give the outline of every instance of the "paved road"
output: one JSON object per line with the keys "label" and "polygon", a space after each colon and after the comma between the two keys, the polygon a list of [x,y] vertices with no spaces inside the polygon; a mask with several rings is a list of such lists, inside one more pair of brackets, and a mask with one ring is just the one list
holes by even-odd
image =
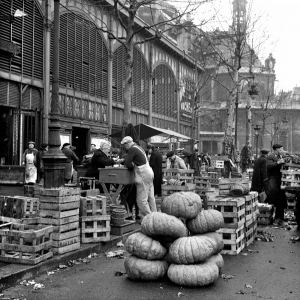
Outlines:
{"label": "paved road", "polygon": [[[117,271],[124,272],[123,259],[113,258],[107,259],[103,253],[99,256],[91,258],[89,263],[81,263],[65,269],[61,269],[52,275],[43,274],[33,280],[45,285],[45,289],[33,290],[33,286],[24,286],[17,283],[16,286],[1,292],[5,295],[0,298],[36,300],[51,300],[55,299],[64,300],[94,300],[98,299],[133,300],[171,300],[180,298],[185,299],[217,300],[253,300],[257,299],[294,300],[300,300],[300,242],[292,242],[291,237],[298,237],[300,233],[296,229],[286,230],[269,227],[262,227],[276,236],[274,242],[255,241],[249,248],[252,252],[246,250],[237,256],[224,256],[225,264],[222,274],[229,275],[234,275],[234,278],[227,281],[221,278],[211,285],[203,288],[187,288],[174,285],[167,279],[157,282],[132,282],[125,276],[114,276]],[[252,286],[246,289],[246,285]]]}

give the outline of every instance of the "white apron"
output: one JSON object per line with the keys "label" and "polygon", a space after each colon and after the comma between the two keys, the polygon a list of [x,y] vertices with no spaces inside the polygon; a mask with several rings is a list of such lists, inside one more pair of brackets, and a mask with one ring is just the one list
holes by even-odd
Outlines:
{"label": "white apron", "polygon": [[27,153],[25,159],[26,163],[25,172],[25,184],[30,183],[36,183],[37,177],[37,169],[34,164],[35,157],[33,153]]}

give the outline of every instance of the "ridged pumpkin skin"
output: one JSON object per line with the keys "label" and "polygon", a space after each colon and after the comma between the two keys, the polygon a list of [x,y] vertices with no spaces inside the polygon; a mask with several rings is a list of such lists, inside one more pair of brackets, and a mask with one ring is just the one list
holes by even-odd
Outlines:
{"label": "ridged pumpkin skin", "polygon": [[181,286],[204,286],[209,284],[215,281],[219,276],[219,269],[215,263],[211,262],[204,262],[206,263],[191,265],[179,265],[173,264],[169,266],[168,273],[168,278],[174,283]]}
{"label": "ridged pumpkin skin", "polygon": [[196,236],[204,236],[209,237],[215,240],[217,244],[217,248],[216,253],[213,254],[216,254],[222,251],[224,247],[224,243],[222,237],[222,235],[220,233],[216,232],[208,232],[203,234],[199,234]]}
{"label": "ridged pumpkin skin", "polygon": [[189,231],[196,234],[199,233],[203,233],[215,231],[221,228],[224,224],[224,218],[221,212],[218,211],[213,209],[207,209],[209,210],[204,210],[200,211],[196,217],[187,221],[186,224]]}
{"label": "ridged pumpkin skin", "polygon": [[187,219],[195,218],[200,211],[202,207],[202,203],[201,199],[199,195],[193,192],[176,192],[164,198],[161,204],[161,211],[166,214]]}
{"label": "ridged pumpkin skin", "polygon": [[180,220],[173,216],[168,215],[164,213],[156,212],[152,212],[144,217],[141,224],[141,230],[145,235],[153,237],[158,236],[164,236],[171,237],[173,240],[177,238],[182,237],[187,235],[187,230],[184,224]]}
{"label": "ridged pumpkin skin", "polygon": [[156,280],[160,279],[165,276],[166,273],[168,269],[168,264],[166,261],[162,260],[153,260],[151,261],[144,259],[139,258],[135,256],[131,255],[125,259],[124,266],[127,274],[130,279],[135,280]]}
{"label": "ridged pumpkin skin", "polygon": [[224,265],[224,261],[222,256],[220,253],[216,255],[213,255],[206,260],[206,262],[211,262],[215,263],[218,267],[220,270]]}
{"label": "ridged pumpkin skin", "polygon": [[125,247],[128,252],[133,255],[137,256],[137,257],[149,260],[154,260],[161,259],[166,255],[167,251],[158,241],[154,240],[150,237],[147,236],[140,232],[133,234],[129,236],[125,243]]}
{"label": "ridged pumpkin skin", "polygon": [[204,261],[212,255],[216,251],[217,247],[217,243],[212,239],[207,237],[193,236],[188,237],[183,237],[178,239],[173,243],[169,249],[169,254],[171,258],[175,263],[180,264],[191,264]]}

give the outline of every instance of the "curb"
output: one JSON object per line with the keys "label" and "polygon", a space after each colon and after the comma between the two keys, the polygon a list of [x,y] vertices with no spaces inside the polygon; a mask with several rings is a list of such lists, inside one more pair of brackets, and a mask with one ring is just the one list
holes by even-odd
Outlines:
{"label": "curb", "polygon": [[30,279],[39,275],[44,272],[53,270],[57,268],[59,264],[67,264],[71,260],[76,260],[80,258],[84,258],[93,253],[99,253],[107,250],[117,245],[117,243],[121,241],[125,242],[129,235],[141,231],[138,229],[122,235],[123,236],[113,236],[111,240],[107,242],[103,242],[91,244],[81,244],[81,248],[77,250],[67,253],[55,256],[36,265],[9,264],[6,265],[0,268],[0,291],[4,290],[8,288],[16,285],[19,281],[26,280]]}

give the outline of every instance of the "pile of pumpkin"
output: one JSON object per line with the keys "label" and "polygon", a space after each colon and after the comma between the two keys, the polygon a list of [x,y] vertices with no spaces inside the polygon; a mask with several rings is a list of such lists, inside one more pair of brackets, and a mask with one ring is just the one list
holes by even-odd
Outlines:
{"label": "pile of pumpkin", "polygon": [[224,263],[221,253],[224,246],[221,235],[215,231],[223,226],[224,220],[222,213],[214,209],[203,210],[201,198],[196,193],[188,192],[179,192],[164,198],[161,205],[161,212],[154,212],[145,216],[141,224],[141,232],[135,233],[129,236],[125,244],[126,249],[131,255],[125,259],[124,263],[126,272],[129,278],[133,280],[158,280],[167,275],[172,282],[179,285],[194,286],[202,286],[210,284],[218,278]]}

